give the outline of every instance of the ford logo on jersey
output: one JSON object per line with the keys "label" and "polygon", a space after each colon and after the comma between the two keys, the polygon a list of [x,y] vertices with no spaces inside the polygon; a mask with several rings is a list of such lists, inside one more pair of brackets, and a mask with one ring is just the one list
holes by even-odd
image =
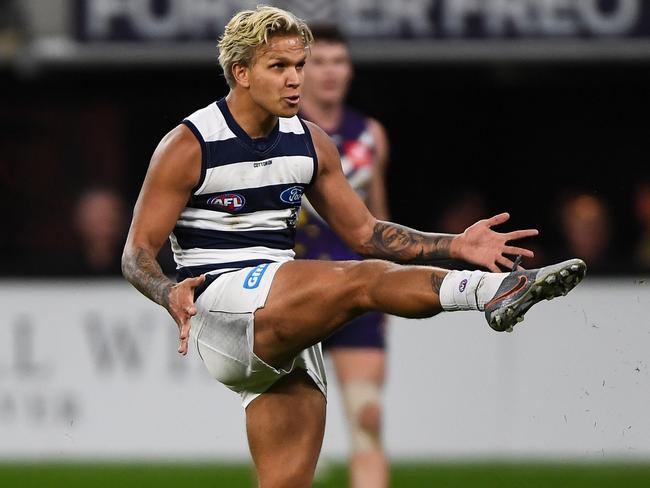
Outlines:
{"label": "ford logo on jersey", "polygon": [[283,202],[291,204],[299,203],[304,192],[304,187],[300,186],[295,186],[289,188],[285,190],[280,194],[280,198]]}
{"label": "ford logo on jersey", "polygon": [[231,212],[236,212],[241,211],[245,204],[245,199],[242,195],[233,193],[228,193],[212,197],[207,200],[207,204],[215,206]]}
{"label": "ford logo on jersey", "polygon": [[252,269],[245,278],[243,287],[246,289],[254,289],[258,287],[263,276],[265,272],[268,267],[269,263],[264,263]]}

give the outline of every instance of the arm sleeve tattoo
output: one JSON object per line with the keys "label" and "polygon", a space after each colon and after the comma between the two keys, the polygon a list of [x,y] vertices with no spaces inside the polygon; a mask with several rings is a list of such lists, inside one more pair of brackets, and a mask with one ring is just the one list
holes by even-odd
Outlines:
{"label": "arm sleeve tattoo", "polygon": [[135,248],[124,253],[122,260],[122,271],[124,276],[133,286],[150,299],[168,309],[169,301],[169,292],[173,284],[164,274],[152,253],[142,248]]}
{"label": "arm sleeve tattoo", "polygon": [[454,235],[446,234],[423,233],[397,224],[381,221],[376,221],[370,241],[366,243],[364,255],[398,262],[411,263],[431,262],[450,258],[450,248]]}

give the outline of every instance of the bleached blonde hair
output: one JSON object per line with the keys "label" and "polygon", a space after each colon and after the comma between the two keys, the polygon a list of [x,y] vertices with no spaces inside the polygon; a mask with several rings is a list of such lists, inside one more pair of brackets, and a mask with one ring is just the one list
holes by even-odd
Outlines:
{"label": "bleached blonde hair", "polygon": [[255,10],[247,10],[239,12],[227,23],[223,34],[218,41],[219,55],[218,60],[223,70],[226,81],[231,88],[237,85],[232,73],[232,66],[236,64],[251,66],[257,48],[263,44],[268,44],[269,40],[273,35],[282,34],[295,34],[301,38],[306,48],[313,44],[313,36],[305,21],[300,19],[290,12],[274,7],[263,5],[258,5]]}

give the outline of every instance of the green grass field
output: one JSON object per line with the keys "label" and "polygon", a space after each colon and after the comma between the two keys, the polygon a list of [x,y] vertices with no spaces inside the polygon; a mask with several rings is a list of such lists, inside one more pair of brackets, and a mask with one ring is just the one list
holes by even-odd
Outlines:
{"label": "green grass field", "polygon": [[[436,464],[397,464],[393,466],[391,486],[398,488],[425,487],[440,488],[490,487],[499,488],[556,488],[650,487],[650,464],[631,464],[595,463],[573,464],[482,462],[470,464],[454,463]],[[47,488],[51,487],[84,488],[194,488],[221,487],[236,488],[253,486],[250,469],[247,465],[189,464],[47,464],[26,463],[22,464],[0,464],[0,488]],[[314,484],[314,488],[346,487],[346,474],[343,465],[331,465]]]}

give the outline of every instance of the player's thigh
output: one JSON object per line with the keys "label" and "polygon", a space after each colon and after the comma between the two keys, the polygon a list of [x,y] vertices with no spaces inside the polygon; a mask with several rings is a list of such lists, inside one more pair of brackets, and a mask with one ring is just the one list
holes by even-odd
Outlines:
{"label": "player's thigh", "polygon": [[304,370],[296,370],[278,381],[271,388],[251,402],[246,409],[246,422],[249,445],[261,485],[272,487],[279,486],[306,487],[311,486],[313,475],[321,448],[325,425],[326,407],[325,397],[309,377]]}
{"label": "player's thigh", "polygon": [[255,316],[254,350],[257,355],[272,365],[281,364],[303,349],[323,340],[344,323],[363,312],[368,302],[367,296],[368,284],[373,274],[380,273],[385,266],[393,264],[377,261],[360,262],[354,261],[335,262],[299,260],[284,263],[275,274],[267,300],[263,308],[256,311]]}

